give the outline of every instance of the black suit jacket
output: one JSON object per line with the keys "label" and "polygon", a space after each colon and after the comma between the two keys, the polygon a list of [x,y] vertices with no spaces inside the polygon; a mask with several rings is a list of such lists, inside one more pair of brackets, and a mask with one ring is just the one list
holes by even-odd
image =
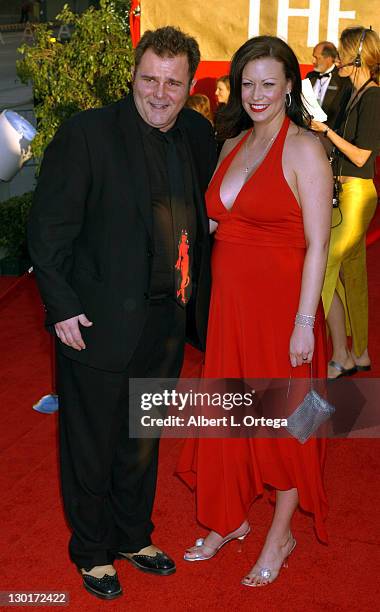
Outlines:
{"label": "black suit jacket", "polygon": [[[61,343],[60,348],[67,357],[100,369],[118,371],[125,369],[134,351],[146,319],[149,301],[150,278],[153,249],[152,230],[152,212],[148,173],[131,95],[124,100],[103,108],[82,112],[65,122],[45,152],[28,226],[29,248],[37,280],[47,314],[46,322],[48,326],[84,312],[93,323],[91,328],[80,327],[87,348],[79,352]],[[183,108],[176,122],[183,134],[191,165],[198,222],[197,247],[194,257],[194,279],[192,296],[187,308],[192,340],[204,348],[207,325],[210,283],[209,256],[209,231],[203,196],[216,163],[215,143],[210,123],[195,111]]]}
{"label": "black suit jacket", "polygon": [[[328,116],[326,123],[329,127],[338,129],[344,116],[345,109],[350,97],[352,88],[351,82],[348,77],[339,77],[338,70],[335,66],[323,101],[322,107]],[[309,78],[313,86],[319,74],[317,71],[310,71],[305,78]]]}

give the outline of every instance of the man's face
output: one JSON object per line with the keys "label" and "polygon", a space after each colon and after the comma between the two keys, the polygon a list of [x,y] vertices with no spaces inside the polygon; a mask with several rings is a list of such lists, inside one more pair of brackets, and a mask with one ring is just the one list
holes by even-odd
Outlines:
{"label": "man's face", "polygon": [[326,72],[334,63],[333,59],[330,57],[324,57],[322,54],[323,47],[317,45],[314,49],[312,59],[313,66],[316,71],[322,73]]}
{"label": "man's face", "polygon": [[147,124],[164,132],[168,131],[174,124],[189,95],[189,63],[186,55],[180,55],[172,57],[161,57],[155,54],[153,50],[147,49],[142,57],[133,79],[133,94],[136,107],[141,117]]}

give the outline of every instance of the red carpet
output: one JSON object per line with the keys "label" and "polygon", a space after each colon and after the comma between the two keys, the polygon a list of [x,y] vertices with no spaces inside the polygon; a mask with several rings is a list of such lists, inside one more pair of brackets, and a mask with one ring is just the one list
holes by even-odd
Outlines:
{"label": "red carpet", "polygon": [[[143,574],[121,560],[117,564],[125,595],[114,603],[94,599],[83,590],[81,581],[67,555],[68,530],[62,514],[57,474],[56,417],[37,413],[30,407],[40,396],[50,391],[49,339],[42,327],[43,313],[33,279],[29,277],[0,302],[0,402],[1,528],[0,591],[69,591],[71,610],[144,610],[148,612],[187,610],[257,610],[261,612],[370,611],[379,609],[380,592],[379,573],[380,566],[378,509],[380,505],[379,471],[379,440],[336,440],[330,442],[326,470],[326,485],[331,507],[327,524],[330,537],[329,547],[319,544],[314,535],[310,518],[297,512],[293,529],[299,544],[289,561],[289,569],[284,569],[275,584],[262,589],[250,589],[239,586],[240,579],[253,563],[259,551],[271,514],[267,500],[257,500],[249,514],[253,531],[242,547],[235,542],[228,545],[211,561],[190,564],[181,560],[184,548],[205,532],[195,524],[192,495],[173,474],[181,441],[164,440],[161,445],[159,478],[154,518],[156,526],[155,541],[177,559],[178,571],[174,576],[158,578]],[[368,247],[368,260],[370,295],[370,350],[375,367],[371,375],[380,376],[380,281],[378,273],[380,241]],[[195,376],[199,366],[199,354],[188,349],[184,375]],[[17,279],[0,278],[0,295]],[[378,217],[371,229],[377,230],[380,226]]]}

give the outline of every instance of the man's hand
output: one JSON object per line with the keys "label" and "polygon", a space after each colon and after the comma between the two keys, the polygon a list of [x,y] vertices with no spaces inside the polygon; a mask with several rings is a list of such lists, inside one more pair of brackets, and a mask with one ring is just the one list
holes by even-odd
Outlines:
{"label": "man's hand", "polygon": [[86,346],[82,338],[79,326],[79,323],[87,328],[94,324],[86,318],[85,314],[81,314],[79,315],[57,323],[54,325],[56,333],[60,341],[74,349],[79,351],[86,348]]}

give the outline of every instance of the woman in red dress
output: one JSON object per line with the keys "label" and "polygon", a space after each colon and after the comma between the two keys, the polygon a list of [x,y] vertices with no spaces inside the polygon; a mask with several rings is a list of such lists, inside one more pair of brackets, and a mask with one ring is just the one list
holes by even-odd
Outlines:
{"label": "woman in red dress", "polygon": [[[309,120],[301,100],[301,80],[297,59],[288,45],[276,37],[263,36],[250,39],[236,52],[231,65],[231,95],[224,112],[224,131],[218,135],[226,141],[206,197],[208,213],[216,230],[212,262],[213,283],[204,373],[205,378],[299,378],[309,379],[311,362],[314,377],[325,377],[326,367],[324,319],[320,304],[320,296],[325,270],[331,220],[332,175],[324,150],[316,137],[304,128]],[[246,537],[249,531],[248,512],[255,497],[262,494],[266,485],[275,491],[276,503],[273,519],[258,559],[242,582],[245,586],[262,586],[274,581],[296,543],[291,531],[291,520],[297,505],[313,515],[317,535],[323,541],[327,540],[324,522],[327,512],[327,502],[322,479],[325,450],[325,440],[312,438],[303,445],[293,438],[190,439],[185,442],[177,470],[182,479],[196,491],[198,521],[211,530],[206,539],[200,539],[184,553],[187,561],[209,560],[229,540]]]}

